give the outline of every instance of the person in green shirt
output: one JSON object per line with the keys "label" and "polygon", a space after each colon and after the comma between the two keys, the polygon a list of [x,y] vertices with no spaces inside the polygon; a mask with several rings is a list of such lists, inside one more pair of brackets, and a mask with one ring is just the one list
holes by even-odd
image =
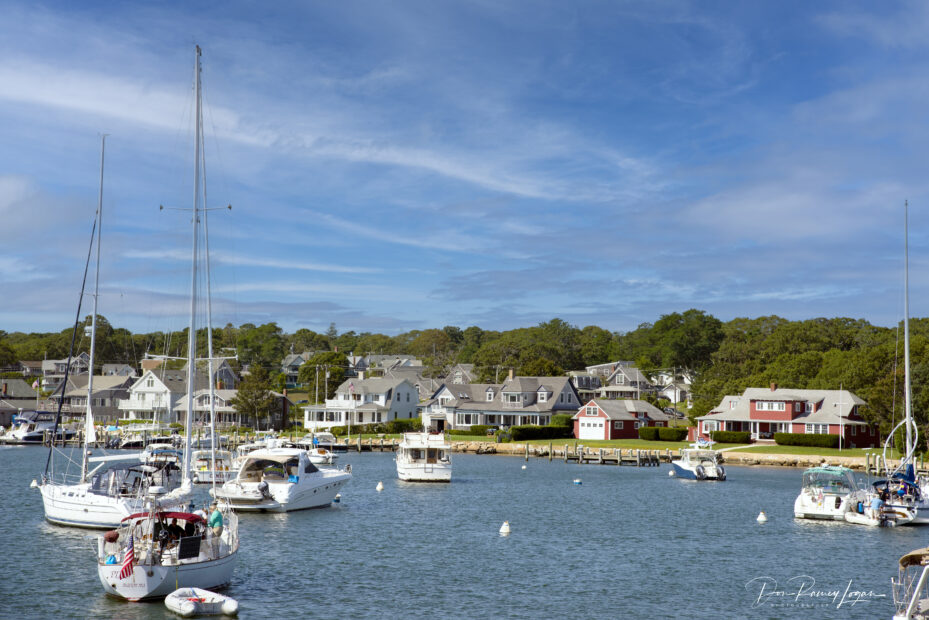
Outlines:
{"label": "person in green shirt", "polygon": [[210,507],[211,513],[208,520],[208,526],[212,529],[214,536],[220,536],[223,531],[223,518],[222,514],[219,510],[216,502],[213,502]]}

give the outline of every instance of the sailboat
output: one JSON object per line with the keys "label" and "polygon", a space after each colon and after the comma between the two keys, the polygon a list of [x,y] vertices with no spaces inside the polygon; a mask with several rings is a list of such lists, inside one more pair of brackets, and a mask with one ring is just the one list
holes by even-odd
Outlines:
{"label": "sailboat", "polygon": [[[106,135],[101,139],[101,163],[99,200],[84,275],[85,284],[93,248],[96,244],[96,262],[90,342],[90,354],[83,446],[81,457],[80,474],[76,478],[66,472],[57,472],[52,461],[56,449],[52,441],[45,471],[40,482],[32,481],[41,493],[46,519],[57,524],[93,528],[114,528],[126,517],[141,510],[147,497],[163,495],[178,485],[178,470],[164,465],[158,466],[140,464],[138,455],[123,455],[90,457],[90,451],[96,442],[93,412],[93,373],[95,352],[102,218],[103,179]],[[55,421],[56,428],[61,416],[61,407],[71,365],[69,357]],[[72,338],[72,355],[81,311],[80,299]],[[135,460],[135,464],[112,467],[115,462]],[[100,463],[92,470],[88,470],[89,464]]]}
{"label": "sailboat", "polygon": [[908,254],[908,203],[905,203],[905,258],[904,265],[905,285],[904,308],[904,352],[905,374],[904,401],[905,415],[903,420],[895,426],[885,442],[884,451],[884,462],[887,463],[888,449],[901,426],[906,427],[905,452],[898,466],[892,470],[888,470],[886,479],[873,483],[874,489],[888,497],[887,508],[908,508],[916,511],[916,518],[910,523],[918,525],[929,524],[929,479],[916,473],[916,448],[918,440],[918,430],[913,417],[910,366],[909,333]]}
{"label": "sailboat", "polygon": [[[117,530],[109,532],[98,539],[97,562],[98,576],[107,594],[133,601],[152,598],[163,598],[179,588],[218,588],[229,585],[236,565],[239,544],[237,515],[227,506],[218,507],[219,515],[211,515],[209,524],[203,516],[192,512],[167,510],[155,500],[150,500],[145,510],[126,518]],[[195,97],[196,103],[192,270],[190,316],[188,336],[187,406],[183,463],[184,489],[191,487],[191,427],[196,366],[197,303],[198,289],[197,267],[199,259],[198,242],[202,215],[205,223],[206,210],[201,203],[206,189],[201,188],[202,156],[202,115],[200,65],[201,49],[195,46]],[[169,521],[174,521],[180,529],[173,539],[169,534]],[[213,516],[222,516],[221,525],[214,528]],[[208,355],[212,360],[212,341],[208,336]],[[208,244],[206,250],[206,266],[209,271]],[[207,333],[211,332],[208,318]]]}

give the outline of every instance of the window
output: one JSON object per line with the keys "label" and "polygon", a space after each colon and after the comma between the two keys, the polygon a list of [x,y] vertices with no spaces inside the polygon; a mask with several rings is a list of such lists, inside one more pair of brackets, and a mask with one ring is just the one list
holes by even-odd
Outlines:
{"label": "window", "polygon": [[621,430],[623,427],[623,421],[614,421],[613,426],[614,430]]}
{"label": "window", "polygon": [[857,427],[854,425],[853,424],[850,428],[849,434],[852,436],[855,436],[856,434]]}
{"label": "window", "polygon": [[154,387],[154,379],[153,377],[149,377],[146,382],[146,387],[150,388]]}
{"label": "window", "polygon": [[541,391],[539,392],[538,393],[538,398],[539,402],[547,402],[547,394],[545,391]]}
{"label": "window", "polygon": [[828,425],[824,424],[805,424],[805,433],[810,434],[828,434]]}
{"label": "window", "polygon": [[711,432],[717,430],[717,421],[703,421],[703,428],[705,433]]}
{"label": "window", "polygon": [[634,428],[637,429],[639,429],[642,425],[642,423],[638,421],[637,420],[634,424]]}
{"label": "window", "polygon": [[590,416],[598,416],[598,407],[594,406],[589,406],[585,408],[585,415]]}
{"label": "window", "polygon": [[406,394],[406,402],[410,402],[410,394],[408,391]]}
{"label": "window", "polygon": [[805,412],[812,412],[813,410],[813,403],[811,402],[805,402],[804,404],[804,408]]}
{"label": "window", "polygon": [[486,399],[488,402],[493,400],[494,396],[493,392],[492,390],[488,390],[486,394]]}
{"label": "window", "polygon": [[798,413],[802,411],[802,403],[798,402],[794,402],[794,412]]}

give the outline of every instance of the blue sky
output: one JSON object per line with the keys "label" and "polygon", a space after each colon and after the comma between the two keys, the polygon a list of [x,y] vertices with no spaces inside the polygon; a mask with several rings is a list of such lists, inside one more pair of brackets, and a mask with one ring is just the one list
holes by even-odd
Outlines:
{"label": "blue sky", "polygon": [[793,319],[846,315],[890,326],[902,317],[903,202],[910,200],[911,315],[929,315],[927,148],[929,144],[929,6],[923,3],[807,2],[391,2],[161,3],[157,4],[0,2],[0,220],[2,227],[0,330],[57,332],[72,322],[99,180],[99,133],[108,132],[100,312],[115,325],[143,333],[184,327],[189,282],[189,223],[181,211],[159,211],[158,205],[189,207],[192,193],[193,45],[202,46],[208,196],[212,206],[234,205],[210,218],[215,324],[275,321],[283,328],[387,333],[454,325],[508,330],[557,318],[623,332],[667,313],[697,307],[723,319],[774,314]]}

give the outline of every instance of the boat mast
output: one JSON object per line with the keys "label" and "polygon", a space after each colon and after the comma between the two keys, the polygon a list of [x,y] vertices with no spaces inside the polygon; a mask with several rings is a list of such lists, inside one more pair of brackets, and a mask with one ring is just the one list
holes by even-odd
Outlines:
{"label": "boat mast", "polygon": [[912,401],[910,369],[909,330],[908,320],[909,316],[908,304],[909,300],[908,287],[908,201],[905,201],[905,283],[904,310],[904,347],[905,369],[905,405],[906,427],[906,451],[904,459],[908,462],[912,457],[915,450],[915,439],[913,435]]}
{"label": "boat mast", "polygon": [[191,441],[191,426],[194,409],[193,394],[194,389],[196,353],[196,306],[199,221],[201,125],[202,119],[200,84],[200,59],[201,49],[195,45],[195,104],[196,108],[195,121],[195,171],[192,224],[193,230],[191,292],[188,343],[187,402],[187,415],[185,425],[185,440],[183,478],[186,483],[190,480]]}
{"label": "boat mast", "polygon": [[88,452],[89,447],[96,442],[96,436],[92,411],[96,332],[101,245],[103,184],[105,153],[105,140],[108,135],[102,134],[101,142],[100,185],[98,199],[95,280],[94,285],[92,314],[89,369],[87,391],[87,402],[85,414],[84,445],[82,460],[81,477],[82,482],[86,481]]}
{"label": "boat mast", "polygon": [[215,397],[213,371],[214,356],[212,335],[211,275],[208,225],[205,157],[205,151],[202,155],[203,197],[204,213],[203,217],[204,235],[204,245],[207,295],[206,296],[207,309],[206,316],[207,340],[207,361],[209,388],[208,394],[209,398],[210,426],[210,443],[211,457],[210,461],[212,486],[215,490],[217,473],[216,462],[216,443],[218,439],[215,416]]}

